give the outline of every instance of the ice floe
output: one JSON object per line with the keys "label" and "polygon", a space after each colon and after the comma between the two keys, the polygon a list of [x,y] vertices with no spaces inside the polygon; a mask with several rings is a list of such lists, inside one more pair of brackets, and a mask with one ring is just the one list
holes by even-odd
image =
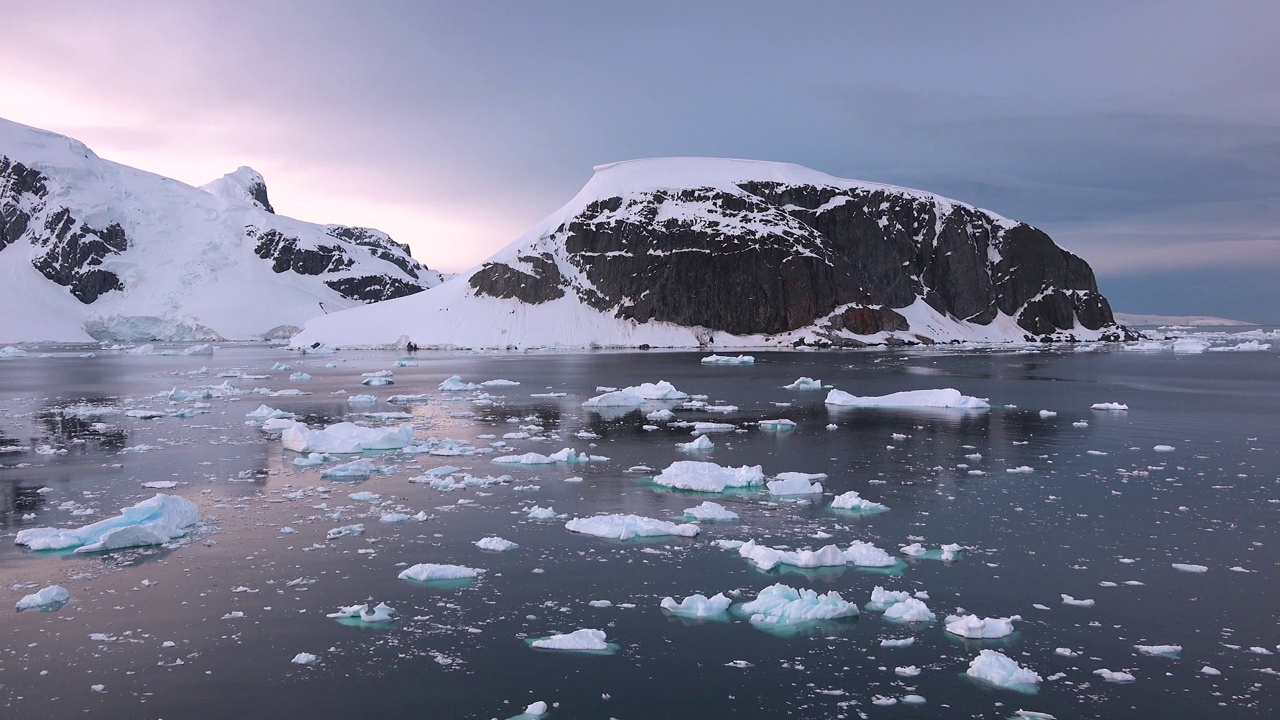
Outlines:
{"label": "ice floe", "polygon": [[1135,645],[1135,648],[1142,654],[1151,656],[1162,657],[1176,658],[1183,649],[1181,645]]}
{"label": "ice floe", "polygon": [[295,422],[283,429],[281,437],[282,444],[285,449],[301,453],[318,452],[340,454],[351,454],[374,450],[387,450],[404,448],[413,442],[414,425],[406,424],[395,427],[372,428],[344,422],[327,426],[319,430],[309,428],[304,424]]}
{"label": "ice floe", "polygon": [[481,384],[469,383],[463,382],[461,377],[457,375],[453,375],[440,383],[438,387],[439,391],[454,392],[471,391],[483,389]]}
{"label": "ice floe", "polygon": [[567,522],[565,526],[568,531],[610,539],[625,540],[642,537],[672,536],[695,537],[701,529],[695,524],[680,524],[629,514],[611,514],[590,517],[576,518]]}
{"label": "ice floe", "polygon": [[372,608],[365,604],[342,607],[336,612],[327,614],[327,617],[336,619],[340,621],[353,621],[358,624],[379,624],[391,622],[396,618],[396,612],[385,603],[380,603]]}
{"label": "ice floe", "polygon": [[969,664],[966,674],[1000,688],[1020,690],[1029,690],[1039,684],[1042,680],[1041,676],[1033,671],[1020,665],[1002,653],[994,650],[984,649]]}
{"label": "ice floe", "polygon": [[701,364],[716,365],[743,365],[754,364],[755,358],[749,355],[727,356],[722,356],[713,354],[700,359]]}
{"label": "ice floe", "polygon": [[728,489],[753,487],[762,484],[764,480],[762,466],[727,467],[704,461],[675,461],[652,479],[656,485],[678,489],[701,492],[723,492]]}
{"label": "ice floe", "polygon": [[709,451],[713,449],[714,445],[707,435],[701,435],[691,442],[676,444],[677,449],[686,452],[698,452]]}
{"label": "ice floe", "polygon": [[361,459],[328,468],[321,472],[321,478],[335,480],[360,480],[369,478],[372,474],[382,470],[367,459]]}
{"label": "ice floe", "polygon": [[945,628],[947,632],[969,639],[994,639],[1008,636],[1014,632],[1013,621],[1022,619],[1019,615],[1001,618],[983,618],[976,615],[966,615],[964,616],[947,616]]}
{"label": "ice floe", "polygon": [[790,496],[820,494],[824,491],[821,483],[815,481],[827,478],[826,473],[814,473],[784,472],[777,475],[774,480],[767,482],[766,487],[770,495],[781,496]]}
{"label": "ice floe", "polygon": [[1128,405],[1114,402],[1102,402],[1100,403],[1094,403],[1091,407],[1092,410],[1103,411],[1125,411],[1129,410]]}
{"label": "ice floe", "polygon": [[802,376],[793,382],[784,386],[785,389],[794,390],[819,390],[824,389],[821,380]]}
{"label": "ice floe", "polygon": [[762,431],[773,432],[787,432],[795,429],[798,424],[788,419],[769,419],[758,421],[757,425]]}
{"label": "ice floe", "polygon": [[513,549],[519,546],[517,543],[495,536],[490,536],[474,542],[477,547],[483,550],[497,552],[501,552]]}
{"label": "ice floe", "polygon": [[596,456],[580,453],[570,448],[565,448],[549,456],[531,452],[520,455],[501,456],[493,459],[492,463],[505,464],[534,465],[542,464],[596,462],[606,461],[610,458],[602,456]]}
{"label": "ice floe", "polygon": [[984,399],[962,395],[958,390],[947,388],[945,389],[903,391],[882,396],[871,396],[861,397],[839,390],[831,390],[824,402],[828,405],[847,407],[886,408],[909,408],[913,407],[934,408],[988,409],[991,405]]}
{"label": "ice floe", "polygon": [[859,541],[853,541],[847,550],[842,550],[834,544],[825,546],[815,551],[806,549],[797,550],[781,549],[758,544],[753,539],[737,546],[738,554],[751,562],[763,571],[769,571],[781,564],[801,568],[838,567],[849,565],[864,567],[891,567],[897,564],[897,560],[873,545]]}
{"label": "ice floe", "polygon": [[662,381],[656,383],[646,383],[604,393],[589,399],[583,403],[583,407],[590,408],[622,408],[639,407],[649,402],[662,401],[679,401],[689,399],[689,395],[675,388],[670,382]]}
{"label": "ice floe", "polygon": [[1199,574],[1207,572],[1209,569],[1207,566],[1195,564],[1177,563],[1172,563],[1171,567],[1176,570],[1183,572]]}
{"label": "ice floe", "polygon": [[848,491],[835,497],[832,502],[830,507],[834,509],[845,510],[866,514],[888,511],[888,507],[882,504],[863,499],[857,491]]}
{"label": "ice floe", "polygon": [[129,507],[123,508],[120,515],[78,528],[65,529],[44,527],[22,530],[17,533],[15,543],[36,550],[54,550],[72,548],[78,553],[97,552],[132,547],[165,544],[188,533],[200,520],[199,510],[193,503],[179,496],[158,494]]}
{"label": "ice floe", "polygon": [[303,652],[300,652],[292,658],[291,663],[295,664],[308,666],[316,664],[318,662],[318,658],[315,654]]}
{"label": "ice floe", "polygon": [[1128,672],[1122,671],[1114,671],[1104,668],[1096,670],[1092,673],[1101,676],[1104,681],[1108,682],[1124,684],[1135,682],[1135,676]]}
{"label": "ice floe", "polygon": [[701,521],[722,522],[739,520],[739,515],[726,509],[718,503],[708,501],[704,501],[699,505],[684,509],[685,516]]}
{"label": "ice floe", "polygon": [[677,603],[672,597],[668,596],[663,598],[659,604],[662,609],[672,614],[685,617],[698,618],[712,617],[725,613],[729,608],[732,601],[721,592],[709,598],[701,594],[690,595]]}
{"label": "ice floe", "polygon": [[798,589],[779,583],[759,591],[755,600],[743,603],[738,609],[754,624],[765,626],[785,626],[857,616],[859,611],[855,604],[845,601],[836,590],[820,594],[811,589]]}
{"label": "ice floe", "polygon": [[556,634],[543,638],[532,640],[529,644],[535,648],[542,649],[568,651],[608,651],[610,647],[606,640],[606,632],[596,629],[580,629],[566,634]]}
{"label": "ice floe", "polygon": [[474,579],[487,571],[483,569],[447,564],[420,563],[405,569],[398,574],[399,579],[420,582]]}
{"label": "ice floe", "polygon": [[16,602],[17,611],[30,610],[38,610],[47,611],[59,608],[69,600],[70,594],[66,589],[58,585],[50,585],[34,593],[26,595]]}

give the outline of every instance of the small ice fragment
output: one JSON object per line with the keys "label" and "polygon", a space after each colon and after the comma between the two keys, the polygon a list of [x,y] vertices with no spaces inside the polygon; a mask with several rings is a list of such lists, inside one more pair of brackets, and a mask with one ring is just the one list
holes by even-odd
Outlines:
{"label": "small ice fragment", "polygon": [[1155,445],[1152,449],[1156,452],[1172,452],[1175,450],[1175,446],[1161,444],[1159,445]]}
{"label": "small ice fragment", "polygon": [[1178,571],[1190,573],[1203,573],[1207,572],[1209,568],[1203,565],[1178,563],[1172,563],[1171,567]]}
{"label": "small ice fragment", "polygon": [[705,501],[699,505],[684,510],[685,515],[701,521],[733,521],[739,519],[739,515],[726,509],[720,504],[708,501]]}
{"label": "small ice fragment", "polygon": [[1100,675],[1104,681],[1115,683],[1131,683],[1136,680],[1135,676],[1127,672],[1121,671],[1112,671],[1105,668],[1093,671],[1093,674]]}
{"label": "small ice fragment", "polygon": [[784,472],[777,475],[775,480],[770,481],[765,485],[771,495],[780,496],[820,494],[824,491],[821,482],[810,482],[827,478],[826,473],[814,473]]}
{"label": "small ice fragment", "polygon": [[1222,674],[1219,670],[1211,666],[1205,665],[1199,670],[1202,674],[1214,676],[1218,676]]}
{"label": "small ice fragment", "polygon": [[304,665],[315,665],[318,661],[318,657],[312,653],[301,652],[294,656],[291,662],[295,664]]}
{"label": "small ice fragment", "polygon": [[70,596],[66,589],[58,585],[51,585],[35,593],[27,595],[17,601],[15,608],[19,611],[35,609],[48,610],[56,609],[67,602]]}
{"label": "small ice fragment", "polygon": [[1092,599],[1077,599],[1067,594],[1061,594],[1063,604],[1071,605],[1081,607],[1091,607],[1095,605],[1095,601]]}
{"label": "small ice fragment", "polygon": [[354,536],[363,534],[365,529],[363,524],[353,524],[336,528],[329,530],[326,537],[330,540],[348,536]]}
{"label": "small ice fragment", "polygon": [[1135,645],[1136,649],[1140,652],[1146,655],[1161,657],[1176,657],[1182,650],[1182,646],[1178,645]]}
{"label": "small ice fragment", "polygon": [[910,666],[899,666],[894,669],[895,674],[904,677],[917,677],[921,672],[917,666]]}
{"label": "small ice fragment", "polygon": [[858,612],[857,606],[844,600],[836,590],[821,594],[811,589],[798,589],[779,583],[759,591],[756,599],[745,603],[740,608],[754,625],[782,626],[857,616]]}
{"label": "small ice fragment", "polygon": [[518,547],[518,544],[496,536],[490,536],[474,542],[474,544],[480,549],[489,551],[498,552],[506,551]]}
{"label": "small ice fragment", "polygon": [[1129,410],[1128,405],[1114,402],[1102,402],[1100,403],[1096,403],[1091,406],[1091,410],[1104,411],[1125,411]]}
{"label": "small ice fragment", "polygon": [[473,579],[486,572],[484,569],[472,568],[456,565],[424,563],[411,566],[398,574],[399,579],[420,582],[447,580]]}
{"label": "small ice fragment", "polygon": [[994,650],[984,649],[970,663],[966,674],[970,676],[987,682],[998,687],[1016,689],[1039,684],[1043,680],[1037,673],[1020,665],[1000,652]]}
{"label": "small ice fragment", "polygon": [[707,435],[701,435],[691,442],[676,444],[677,449],[688,452],[709,451],[713,449],[714,445]]}
{"label": "small ice fragment", "polygon": [[687,617],[698,618],[710,617],[724,613],[731,604],[731,600],[721,592],[709,598],[701,594],[690,595],[678,603],[670,596],[663,598],[660,603],[662,609],[673,614]]}
{"label": "small ice fragment", "polygon": [[556,634],[540,639],[534,640],[530,643],[533,648],[572,651],[603,651],[608,649],[605,632],[597,629],[581,629],[565,634]]}
{"label": "small ice fragment", "polygon": [[1005,637],[1014,633],[1013,620],[1017,617],[995,618],[980,618],[975,615],[968,615],[954,619],[949,617],[945,628],[947,632],[963,637],[973,639],[992,639]]}
{"label": "small ice fragment", "polygon": [[669,536],[693,537],[699,533],[698,525],[688,524],[678,524],[630,514],[611,514],[599,516],[579,518],[568,521],[565,526],[568,531],[617,540],[626,540],[638,537]]}
{"label": "small ice fragment", "polygon": [[532,717],[541,717],[547,714],[548,710],[548,704],[543,701],[537,701],[527,706],[524,712],[525,715]]}
{"label": "small ice fragment", "polygon": [[784,386],[784,389],[795,390],[819,390],[823,389],[821,381],[816,379],[802,376],[793,382]]}

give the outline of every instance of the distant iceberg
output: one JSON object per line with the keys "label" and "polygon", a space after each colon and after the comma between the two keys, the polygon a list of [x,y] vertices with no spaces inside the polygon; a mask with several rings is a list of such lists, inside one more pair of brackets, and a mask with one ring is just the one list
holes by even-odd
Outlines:
{"label": "distant iceberg", "polygon": [[14,544],[24,545],[33,550],[58,550],[72,548],[78,553],[97,552],[132,547],[164,544],[184,535],[200,521],[199,511],[193,503],[179,496],[157,494],[151,498],[121,510],[121,515],[78,528],[66,529],[43,527],[18,531]]}

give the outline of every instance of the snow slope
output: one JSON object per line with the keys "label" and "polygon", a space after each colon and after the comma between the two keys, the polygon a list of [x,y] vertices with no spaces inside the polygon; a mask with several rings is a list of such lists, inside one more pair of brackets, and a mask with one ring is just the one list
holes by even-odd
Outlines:
{"label": "snow slope", "polygon": [[376,230],[309,223],[274,214],[266,197],[266,186],[259,174],[245,167],[200,188],[105,160],[74,139],[0,119],[0,306],[24,310],[0,315],[0,342],[32,341],[252,339],[269,334],[286,337],[311,318],[376,300],[412,293],[439,284],[443,277],[412,259],[407,249]]}
{"label": "snow slope", "polygon": [[703,158],[661,158],[604,165],[572,200],[480,266],[426,293],[315,318],[292,341],[292,345],[385,346],[409,343],[436,348],[783,347],[797,343],[851,345],[900,342],[1029,340],[1043,338],[1090,340],[1121,336],[1085,262],[1061,250],[1036,229],[964,204],[919,191],[837,178],[792,164]]}

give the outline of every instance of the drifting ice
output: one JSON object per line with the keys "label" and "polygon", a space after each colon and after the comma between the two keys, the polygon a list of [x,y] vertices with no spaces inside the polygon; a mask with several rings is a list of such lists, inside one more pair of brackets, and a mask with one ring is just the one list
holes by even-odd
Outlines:
{"label": "drifting ice", "polygon": [[848,617],[859,615],[855,604],[844,601],[837,591],[820,594],[810,588],[800,590],[778,583],[760,591],[755,600],[742,604],[739,609],[749,617],[751,623],[758,625],[782,626]]}
{"label": "drifting ice", "polygon": [[371,610],[367,604],[363,604],[339,608],[338,612],[328,614],[327,617],[341,620],[346,619],[353,619],[363,623],[372,624],[389,622],[395,619],[396,612],[389,606],[384,603],[380,603]]}
{"label": "drifting ice", "polygon": [[795,381],[785,386],[784,389],[795,390],[819,390],[823,389],[821,380],[805,377],[800,377]]}
{"label": "drifting ice", "polygon": [[699,505],[694,507],[684,509],[684,515],[703,521],[733,521],[739,519],[739,515],[726,509],[717,503],[705,501]]}
{"label": "drifting ice", "polygon": [[888,510],[887,506],[861,498],[858,492],[854,491],[848,491],[836,497],[832,502],[831,507],[836,509],[849,510],[864,513],[871,513],[880,512]]}
{"label": "drifting ice", "polygon": [[670,536],[693,537],[699,533],[698,525],[691,524],[678,524],[635,515],[612,514],[607,515],[573,519],[567,522],[565,528],[570,531],[610,539],[625,540],[641,537]]}
{"label": "drifting ice", "polygon": [[845,407],[859,407],[902,408],[918,407],[939,408],[990,409],[989,403],[985,399],[961,395],[957,390],[948,388],[931,390],[903,391],[882,396],[859,397],[839,390],[831,390],[826,399],[825,404]]}
{"label": "drifting ice", "polygon": [[399,579],[420,582],[426,582],[436,580],[449,580],[472,579],[485,572],[485,569],[472,568],[455,565],[425,563],[413,565],[399,573]]}
{"label": "drifting ice", "polygon": [[66,589],[57,585],[53,585],[44,588],[35,593],[24,596],[16,604],[16,609],[20,611],[34,609],[51,609],[60,606],[68,601],[70,596]]}
{"label": "drifting ice", "polygon": [[583,407],[590,408],[615,407],[638,407],[653,401],[678,401],[690,398],[687,394],[678,390],[667,381],[661,381],[657,383],[645,383],[605,393],[591,398],[583,403]]}
{"label": "drifting ice", "polygon": [[597,629],[580,629],[571,633],[565,634],[556,634],[542,639],[534,640],[530,643],[532,647],[543,649],[575,651],[604,651],[609,649],[605,632]]}
{"label": "drifting ice", "polygon": [[1003,618],[980,618],[974,614],[961,617],[949,617],[945,628],[947,632],[963,637],[973,639],[994,639],[1008,636],[1014,632],[1013,621],[1022,619],[1018,616]]}
{"label": "drifting ice", "polygon": [[722,492],[729,488],[735,488],[757,486],[763,482],[764,475],[761,466],[725,467],[710,462],[694,461],[676,461],[652,479],[655,484],[671,488],[701,492]]}
{"label": "drifting ice", "polygon": [[477,547],[483,550],[498,552],[506,551],[518,547],[518,544],[496,536],[482,538],[474,543]]}
{"label": "drifting ice", "polygon": [[703,364],[718,365],[737,365],[754,364],[755,358],[749,355],[729,356],[713,355],[704,357],[699,361]]}
{"label": "drifting ice", "polygon": [[140,546],[164,544],[187,533],[200,519],[199,512],[195,505],[184,498],[165,494],[158,494],[153,497],[121,510],[121,515],[75,529],[35,528],[19,531],[15,539],[15,544],[27,546],[33,550],[53,550],[73,548],[78,554]]}
{"label": "drifting ice", "polygon": [[301,423],[295,422],[283,430],[281,438],[284,449],[302,453],[319,452],[341,454],[352,454],[372,450],[386,450],[403,448],[411,444],[413,439],[413,425],[405,424],[392,428],[373,428],[361,426],[348,422],[343,422],[328,426],[321,430],[314,430]]}
{"label": "drifting ice", "polygon": [[664,597],[661,601],[660,605],[663,610],[675,615],[694,618],[704,618],[721,614],[728,610],[731,604],[731,600],[721,592],[712,597],[708,598],[701,594],[695,594],[687,597],[678,603],[671,597]]}
{"label": "drifting ice", "polygon": [[992,650],[983,650],[970,664],[966,673],[970,676],[985,681],[995,686],[1010,689],[1026,689],[1039,684],[1043,680],[1037,673],[1020,665],[1000,652]]}
{"label": "drifting ice", "polygon": [[823,488],[820,482],[809,482],[813,480],[819,480],[828,477],[823,473],[814,473],[784,472],[777,475],[775,480],[768,482],[766,486],[771,495],[782,496],[822,494]]}
{"label": "drifting ice", "polygon": [[482,389],[482,385],[471,383],[464,383],[459,375],[455,375],[448,378],[439,384],[438,389],[442,391],[450,392],[469,391]]}

